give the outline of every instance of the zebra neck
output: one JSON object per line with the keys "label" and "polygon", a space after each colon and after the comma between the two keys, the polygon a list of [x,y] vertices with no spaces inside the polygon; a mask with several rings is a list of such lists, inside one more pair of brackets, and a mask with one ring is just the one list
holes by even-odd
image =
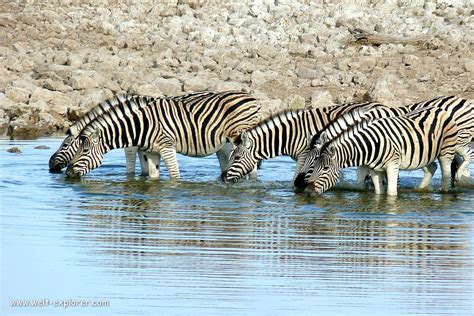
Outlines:
{"label": "zebra neck", "polygon": [[100,143],[104,153],[114,149],[124,148],[134,146],[136,146],[137,142],[133,135],[123,129],[121,124],[115,121],[110,123],[104,120],[100,126],[100,137],[101,141]]}
{"label": "zebra neck", "polygon": [[283,155],[290,156],[295,159],[307,146],[307,138],[306,134],[307,124],[304,123],[303,111],[287,111],[270,119],[251,131],[249,134],[255,146],[255,158],[260,159],[268,159]]}
{"label": "zebra neck", "polygon": [[367,164],[367,159],[370,155],[370,151],[368,152],[361,150],[358,145],[351,141],[347,141],[345,142],[339,142],[335,147],[335,156],[334,158],[338,167],[342,169],[344,168],[360,166]]}

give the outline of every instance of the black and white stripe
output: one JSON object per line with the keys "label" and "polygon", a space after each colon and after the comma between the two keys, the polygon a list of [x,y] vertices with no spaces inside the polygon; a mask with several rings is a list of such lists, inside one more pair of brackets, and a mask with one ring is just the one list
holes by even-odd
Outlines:
{"label": "black and white stripe", "polygon": [[[244,131],[252,127],[260,121],[260,106],[254,98],[245,93],[232,91],[224,92],[214,92],[206,91],[175,97],[164,98],[134,97],[114,107],[109,111],[98,117],[85,127],[79,136],[81,144],[76,156],[68,167],[66,173],[70,176],[79,176],[87,173],[101,164],[104,154],[113,149],[131,147],[137,147],[141,150],[148,152],[145,156],[152,176],[152,167],[156,170],[154,177],[159,177],[159,159],[163,159],[172,178],[179,178],[180,174],[175,153],[179,153],[189,156],[201,157],[216,153],[226,159],[227,141],[232,143]],[[220,159],[221,165],[225,166],[226,162]]]}
{"label": "black and white stripe", "polygon": [[261,122],[253,128],[242,134],[238,142],[239,144],[230,157],[229,164],[221,177],[224,182],[236,182],[252,171],[257,161],[271,158],[282,155],[287,155],[297,161],[295,176],[297,175],[304,161],[305,155],[308,149],[308,139],[316,133],[322,130],[331,122],[341,115],[356,108],[367,108],[382,107],[381,103],[369,102],[361,103],[350,103],[337,106],[304,110],[287,110],[279,113]]}
{"label": "black and white stripe", "polygon": [[[363,120],[359,123],[349,128],[333,139],[323,144],[321,148],[317,147],[311,175],[309,179],[309,187],[317,193],[320,194],[335,185],[340,176],[340,170],[347,167],[360,166],[367,166],[370,170],[376,193],[379,194],[383,191],[382,178],[385,172],[387,173],[388,188],[387,193],[391,195],[397,195],[397,181],[399,169],[409,170],[421,168],[427,166],[436,159],[440,161],[443,179],[443,189],[448,189],[451,183],[450,178],[450,166],[455,154],[465,155],[465,143],[462,135],[466,129],[459,129],[451,114],[439,107],[429,107],[414,113],[402,116]],[[308,155],[312,156],[313,152]]]}
{"label": "black and white stripe", "polygon": [[[66,137],[56,152],[49,158],[49,170],[53,173],[58,173],[69,164],[75,155],[79,147],[79,134],[83,129],[87,125],[98,117],[106,113],[119,104],[126,102],[131,99],[138,97],[135,95],[117,95],[100,103],[89,111],[69,128],[66,133]],[[134,173],[137,152],[139,156],[143,175],[148,173],[146,166],[143,162],[143,152],[134,147],[130,147],[125,149],[126,164],[127,168],[127,173]]]}
{"label": "black and white stripe", "polygon": [[[469,165],[471,149],[469,143],[472,136],[473,128],[472,121],[473,109],[472,104],[465,99],[452,96],[440,97],[398,108],[387,108],[379,107],[368,110],[362,109],[356,109],[340,117],[329,125],[327,128],[313,136],[310,146],[313,150],[306,156],[306,160],[299,174],[295,179],[294,183],[296,187],[304,188],[307,184],[312,172],[312,168],[314,161],[319,155],[319,151],[323,143],[329,142],[340,135],[344,131],[364,119],[374,119],[386,117],[409,115],[416,115],[418,112],[436,108],[446,111],[454,120],[460,131],[458,135],[458,143],[463,144],[464,148],[460,148],[456,156],[459,163],[459,169],[455,173],[454,179],[458,179],[463,176],[469,178]],[[433,162],[423,168],[425,173],[423,179],[418,188],[426,188],[429,184],[433,175],[437,168],[436,163]],[[357,184],[362,185],[366,176],[370,171],[364,166],[359,166]]]}

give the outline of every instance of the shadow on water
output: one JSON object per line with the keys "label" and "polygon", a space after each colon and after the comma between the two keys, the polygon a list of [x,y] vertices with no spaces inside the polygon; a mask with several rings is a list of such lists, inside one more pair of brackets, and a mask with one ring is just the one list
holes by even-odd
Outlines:
{"label": "shadow on water", "polygon": [[[197,160],[180,157],[184,180],[151,180],[141,176],[125,177],[122,155],[112,156],[106,164],[81,180],[69,181],[62,175],[51,175],[41,169],[49,153],[25,151],[31,165],[26,173],[9,159],[2,162],[12,176],[0,182],[3,189],[2,232],[6,267],[15,267],[16,272],[2,276],[5,284],[19,284],[9,288],[11,295],[34,295],[35,290],[25,284],[41,283],[38,293],[60,293],[64,296],[77,297],[110,298],[113,313],[140,314],[158,313],[169,314],[242,314],[359,315],[368,313],[389,314],[469,315],[473,308],[473,191],[469,189],[443,194],[436,191],[416,192],[410,189],[420,178],[408,177],[398,199],[376,195],[368,191],[333,190],[320,197],[293,193],[291,180],[294,163],[282,158],[265,162],[259,179],[226,186],[218,181],[217,161],[213,157]],[[24,189],[30,192],[30,200],[19,199]],[[49,257],[36,252],[37,247],[48,250]],[[5,207],[8,203],[17,205],[15,209]],[[27,270],[42,272],[32,276]],[[70,281],[74,275],[80,282]]]}

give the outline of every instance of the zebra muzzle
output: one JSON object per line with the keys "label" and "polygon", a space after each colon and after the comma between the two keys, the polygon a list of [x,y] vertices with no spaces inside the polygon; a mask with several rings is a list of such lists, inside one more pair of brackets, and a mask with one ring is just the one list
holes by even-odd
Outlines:
{"label": "zebra muzzle", "polygon": [[299,173],[295,179],[294,182],[294,186],[297,188],[304,189],[307,185],[306,181],[305,180],[305,173]]}
{"label": "zebra muzzle", "polygon": [[222,172],[220,178],[222,182],[227,183],[228,183],[227,178],[227,172],[226,170]]}
{"label": "zebra muzzle", "polygon": [[70,178],[78,178],[82,175],[80,174],[82,173],[74,171],[74,169],[71,164],[66,170],[66,176]]}
{"label": "zebra muzzle", "polygon": [[57,162],[56,161],[55,156],[54,158],[54,154],[50,159],[48,163],[49,167],[49,172],[52,173],[60,173],[61,171],[65,166],[65,164]]}

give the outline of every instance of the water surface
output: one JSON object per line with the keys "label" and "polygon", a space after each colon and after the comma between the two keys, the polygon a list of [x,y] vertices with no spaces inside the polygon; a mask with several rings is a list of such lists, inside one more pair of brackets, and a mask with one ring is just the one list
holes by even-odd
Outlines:
{"label": "water surface", "polygon": [[[60,144],[60,139],[41,139],[36,141],[0,141],[1,315],[149,315],[368,315],[473,315],[474,287],[473,260],[474,190],[467,188],[444,194],[439,192],[439,171],[434,181],[434,190],[423,193],[412,190],[422,177],[420,172],[403,173],[399,198],[376,197],[369,191],[332,190],[322,197],[294,193],[291,181],[295,163],[283,157],[265,162],[257,180],[230,185],[220,184],[216,157],[198,158],[179,157],[183,180],[170,182],[164,169],[162,180],[152,180],[138,176],[126,176],[123,151],[107,153],[104,165],[79,181],[66,180],[63,174],[48,174],[47,160]],[[12,307],[15,300],[49,300],[43,307]],[[66,307],[63,301],[77,300],[102,306]],[[5,150],[17,145],[23,153],[13,155]],[[39,145],[48,145],[50,149],[33,149]],[[353,179],[353,171],[347,177]]]}

